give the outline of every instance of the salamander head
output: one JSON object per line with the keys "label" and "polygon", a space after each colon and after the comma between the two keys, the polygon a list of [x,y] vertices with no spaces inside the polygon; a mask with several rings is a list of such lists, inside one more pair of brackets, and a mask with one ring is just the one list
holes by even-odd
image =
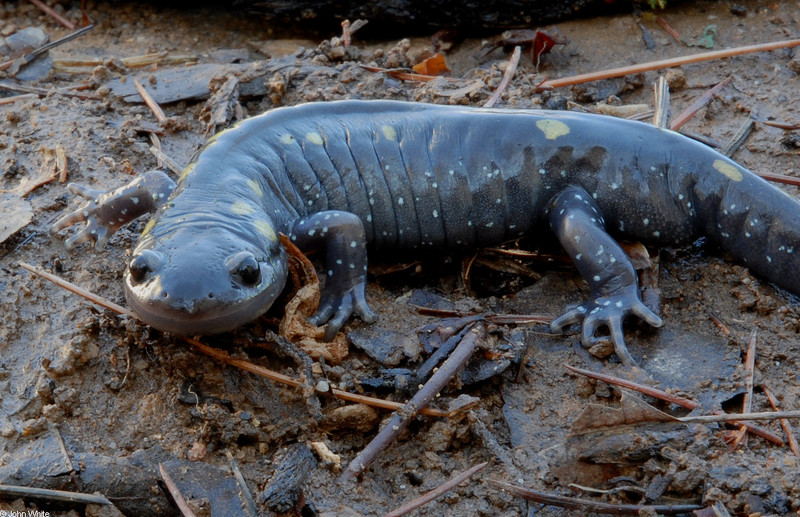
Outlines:
{"label": "salamander head", "polygon": [[158,329],[183,335],[213,334],[228,331],[253,320],[265,312],[279,295],[285,285],[287,270],[285,251],[277,241],[266,251],[222,229],[205,229],[202,233],[195,231],[179,230],[159,243],[138,246],[124,276],[126,298],[129,305],[141,320]]}

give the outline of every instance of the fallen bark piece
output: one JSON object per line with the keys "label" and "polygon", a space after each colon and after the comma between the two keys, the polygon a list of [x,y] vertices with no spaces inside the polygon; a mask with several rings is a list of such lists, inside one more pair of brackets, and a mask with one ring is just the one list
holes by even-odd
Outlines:
{"label": "fallen bark piece", "polygon": [[2,243],[15,233],[29,224],[33,217],[33,210],[29,202],[16,195],[10,194],[0,194],[0,211],[4,216],[0,221],[0,243]]}

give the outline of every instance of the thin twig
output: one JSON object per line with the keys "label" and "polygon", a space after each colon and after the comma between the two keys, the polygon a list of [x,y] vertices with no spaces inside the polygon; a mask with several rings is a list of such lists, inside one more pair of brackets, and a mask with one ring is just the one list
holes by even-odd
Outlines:
{"label": "thin twig", "polygon": [[678,417],[677,420],[684,423],[697,423],[720,422],[737,422],[740,420],[774,420],[784,418],[800,418],[800,410],[793,410],[791,411],[761,412],[742,414],[725,414],[703,415],[682,417]]}
{"label": "thin twig", "polygon": [[[700,404],[693,400],[675,396],[661,390],[616,377],[571,366],[564,364],[566,368],[574,372],[609,384],[631,389],[652,397],[672,403],[694,411]],[[735,422],[736,424],[745,425],[750,432],[780,446],[784,445],[783,440],[774,433],[766,429],[759,427],[748,422]],[[715,411],[714,415],[723,414],[721,411]]]}
{"label": "thin twig", "polygon": [[102,97],[93,93],[87,93],[79,91],[72,91],[83,86],[79,86],[62,88],[44,88],[32,86],[6,80],[0,82],[0,89],[21,93],[32,93],[41,96],[46,96],[52,94],[62,95],[68,97],[75,97],[81,100],[102,100]]}
{"label": "thin twig", "polygon": [[143,85],[138,80],[134,78],[133,83],[136,89],[150,110],[152,111],[158,122],[163,124],[167,119],[166,115],[156,101],[152,97]]}
{"label": "thin twig", "polygon": [[35,266],[23,262],[19,262],[20,266],[27,270],[48,280],[53,283],[102,307],[113,311],[119,314],[131,317],[136,317],[134,313],[128,309],[107,300],[89,291]]}
{"label": "thin twig", "polygon": [[409,72],[405,70],[376,67],[365,65],[358,65],[363,69],[371,72],[384,73],[398,80],[405,80],[419,82],[427,82],[435,80],[440,80],[452,83],[459,83],[464,81],[463,79],[457,78],[437,76],[420,74]]}
{"label": "thin twig", "polygon": [[384,515],[384,517],[400,517],[434,500],[468,479],[473,475],[486,467],[489,462],[483,462],[452,478],[438,487],[390,512]]}
{"label": "thin twig", "polygon": [[605,374],[584,369],[564,364],[566,368],[574,372],[609,384],[631,389],[652,397],[672,403],[691,410],[699,407],[699,403],[692,400],[670,394],[661,390],[623,379]]}
{"label": "thin twig", "polygon": [[710,102],[713,97],[733,80],[733,78],[729,76],[707,91],[692,104],[676,117],[670,126],[670,129],[676,131],[688,122],[702,106]]}
{"label": "thin twig", "polygon": [[726,156],[731,157],[750,135],[754,128],[755,122],[752,118],[748,118],[739,128],[730,140],[720,151],[720,152]]}
{"label": "thin twig", "polygon": [[112,503],[105,496],[94,494],[88,494],[58,490],[19,486],[7,485],[4,484],[0,486],[0,495],[5,496],[19,498],[36,498],[54,501],[60,501],[74,503],[88,504],[111,505]]}
{"label": "thin twig", "polygon": [[513,495],[518,496],[530,501],[534,501],[538,503],[586,512],[592,512],[619,515],[640,515],[644,513],[674,514],[691,512],[702,508],[702,506],[689,504],[685,505],[646,505],[618,504],[580,499],[521,487],[498,480],[488,479],[490,483],[503,490]]}
{"label": "thin twig", "polygon": [[773,127],[774,127],[788,131],[792,131],[800,129],[800,124],[792,124],[783,122],[763,120],[758,120],[759,123]]}
{"label": "thin twig", "polygon": [[33,50],[27,54],[19,58],[7,62],[0,65],[0,71],[10,67],[15,63],[17,63],[21,66],[25,65],[31,62],[39,56],[54,48],[64,44],[76,38],[85,34],[93,29],[94,25],[89,25],[54,41],[45,44]]}
{"label": "thin twig", "polygon": [[50,7],[40,0],[29,0],[32,4],[66,28],[71,30],[75,30],[75,24],[62,16],[56,12]]}
{"label": "thin twig", "polygon": [[167,155],[160,149],[154,145],[149,148],[151,153],[170,170],[175,174],[179,175],[183,172],[184,168],[179,165],[176,161]]}
{"label": "thin twig", "polygon": [[757,175],[766,180],[771,182],[784,184],[796,186],[800,187],[800,178],[788,176],[780,174],[769,173],[761,172],[756,172]]}
{"label": "thin twig", "polygon": [[238,465],[230,451],[226,451],[226,455],[229,461],[231,469],[238,484],[246,504],[245,507],[248,517],[257,517],[258,514],[255,505],[254,501],[244,478],[238,466]]}
{"label": "thin twig", "polygon": [[58,179],[60,183],[65,183],[67,179],[68,173],[67,167],[68,163],[65,149],[61,145],[57,145],[55,149],[55,153],[56,171],[58,175]]}
{"label": "thin twig", "polygon": [[599,80],[618,77],[655,70],[670,68],[683,65],[725,58],[758,52],[794,47],[800,45],[800,39],[794,39],[755,45],[744,46],[735,48],[708,52],[663,60],[647,62],[628,66],[610,69],[558,79],[547,80],[541,84],[540,88],[554,88],[584,83]]}
{"label": "thin twig", "polygon": [[729,327],[715,314],[711,311],[708,311],[708,315],[711,320],[717,327],[726,337],[731,337],[732,333]]}
{"label": "thin twig", "polygon": [[679,33],[672,27],[666,21],[660,17],[656,17],[656,23],[662,27],[662,29],[678,43],[682,43]]}
{"label": "thin twig", "polygon": [[664,129],[668,127],[669,123],[670,95],[669,87],[665,76],[661,75],[654,86],[655,102],[655,113],[653,123],[654,126]]}
{"label": "thin twig", "polygon": [[[216,349],[190,338],[182,338],[188,343],[201,352],[222,362],[276,382],[295,387],[304,385],[304,381],[285,375],[241,359],[232,357],[224,351]],[[351,393],[336,389],[330,389],[329,393],[338,399],[396,411],[405,407],[402,403]],[[464,408],[458,408],[452,412],[445,412],[425,407],[420,413],[429,416],[447,418],[464,410]]]}
{"label": "thin twig", "polygon": [[[787,436],[787,440],[790,448],[794,454],[796,456],[800,457],[800,447],[798,444],[797,438],[795,437],[793,428],[787,419],[780,419],[780,423],[784,431]],[[760,386],[763,392],[769,400],[770,404],[774,411],[779,411],[777,400],[770,390],[767,386]]]}
{"label": "thin twig", "polygon": [[166,470],[162,463],[159,462],[158,466],[159,468],[159,472],[170,494],[184,517],[196,517],[194,513],[188,504],[180,491]]}
{"label": "thin twig", "polygon": [[[201,352],[225,363],[280,383],[295,387],[303,385],[304,381],[299,380],[240,359],[230,357],[226,352],[215,349],[193,339],[184,337],[184,341],[188,343]],[[117,313],[138,319],[136,315],[131,311],[61,278],[36,267],[23,262],[19,262],[20,266],[89,301]],[[375,407],[392,410],[400,410],[405,406],[401,403],[350,393],[336,389],[331,389],[330,393],[337,398],[352,402],[361,403]],[[422,409],[419,413],[429,416],[449,418],[464,411],[466,407],[458,407],[449,412],[428,408]]]}
{"label": "thin twig", "polygon": [[[750,413],[752,408],[753,391],[754,381],[753,382],[755,363],[757,330],[753,328],[746,353],[744,370],[745,384],[745,391],[743,397],[742,413]],[[731,449],[736,449],[741,444],[746,447],[747,441],[747,427],[741,426],[738,434],[731,445]]]}
{"label": "thin twig", "polygon": [[469,360],[475,348],[478,338],[482,331],[482,327],[476,325],[467,333],[450,356],[425,384],[402,409],[394,413],[378,434],[373,439],[348,465],[338,479],[341,484],[364,472],[376,458],[378,454],[397,438],[419,412],[420,408],[425,408]]}
{"label": "thin twig", "polygon": [[521,46],[516,46],[510,58],[502,79],[496,90],[485,103],[484,107],[489,108],[494,106],[500,98],[503,92],[507,88],[517,69],[521,54]]}
{"label": "thin twig", "polygon": [[366,20],[358,19],[351,23],[348,19],[341,22],[342,32],[342,43],[345,48],[349,48],[351,44],[352,40],[352,36],[356,31],[365,26],[369,22]]}
{"label": "thin twig", "polygon": [[34,94],[21,94],[23,95],[18,95],[10,97],[0,99],[0,105],[12,104],[13,103],[22,100],[29,100],[38,99],[40,95]]}

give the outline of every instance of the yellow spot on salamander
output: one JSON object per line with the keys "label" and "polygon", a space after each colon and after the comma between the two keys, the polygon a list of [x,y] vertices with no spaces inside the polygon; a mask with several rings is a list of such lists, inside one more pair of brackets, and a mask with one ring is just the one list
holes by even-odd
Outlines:
{"label": "yellow spot on salamander", "polygon": [[292,143],[296,140],[295,139],[293,135],[287,133],[287,134],[282,135],[280,138],[280,142],[283,144],[287,145]]}
{"label": "yellow spot on salamander", "polygon": [[207,140],[205,145],[208,146],[215,143],[221,136],[232,131],[240,128],[242,121],[240,121],[229,127],[217,133],[211,137]]}
{"label": "yellow spot on salamander", "polygon": [[387,124],[381,125],[381,130],[383,134],[386,139],[391,141],[395,141],[397,137],[396,130],[391,126]]}
{"label": "yellow spot on salamander", "polygon": [[246,215],[251,214],[255,212],[255,208],[251,205],[241,201],[236,201],[238,202],[233,203],[231,207],[232,212],[238,215]]}
{"label": "yellow spot on salamander", "polygon": [[265,236],[268,239],[273,242],[277,241],[277,236],[272,226],[266,221],[261,219],[254,220],[254,224],[258,232]]}
{"label": "yellow spot on salamander", "polygon": [[192,162],[183,170],[178,179],[178,182],[181,182],[192,172],[196,165],[196,162]]}
{"label": "yellow spot on salamander", "polygon": [[257,195],[260,197],[263,197],[263,192],[258,182],[252,179],[247,179],[246,183],[251,190]]}
{"label": "yellow spot on salamander", "polygon": [[742,181],[743,177],[742,172],[738,168],[731,164],[722,160],[718,159],[713,162],[713,166],[716,170],[732,180],[738,182]]}
{"label": "yellow spot on salamander", "polygon": [[317,133],[313,132],[308,132],[305,136],[308,141],[314,144],[318,145],[322,145],[323,143],[323,139],[321,135]]}
{"label": "yellow spot on salamander", "polygon": [[570,129],[567,124],[561,121],[553,119],[543,119],[536,122],[536,126],[543,132],[546,139],[550,140],[554,140],[561,136],[566,135],[570,133]]}
{"label": "yellow spot on salamander", "polygon": [[147,223],[144,228],[140,236],[140,238],[145,237],[152,229],[155,226],[156,220],[155,218],[151,218]]}

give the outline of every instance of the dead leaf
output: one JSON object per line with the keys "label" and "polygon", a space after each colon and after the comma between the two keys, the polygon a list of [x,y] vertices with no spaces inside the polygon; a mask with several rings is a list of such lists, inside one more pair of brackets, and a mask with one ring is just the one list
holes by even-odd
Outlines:
{"label": "dead leaf", "polygon": [[442,75],[450,72],[450,69],[448,68],[444,57],[440,52],[434,55],[413,66],[414,72],[429,76]]}
{"label": "dead leaf", "polygon": [[289,262],[289,269],[293,284],[300,287],[286,305],[284,315],[279,326],[279,335],[294,343],[311,357],[315,359],[322,357],[330,364],[339,364],[348,354],[348,346],[344,334],[340,332],[331,342],[324,341],[325,328],[311,325],[307,319],[318,309],[320,298],[320,284],[313,265],[288,237],[281,235],[281,241],[287,252],[287,258]]}
{"label": "dead leaf", "polygon": [[574,423],[570,435],[575,436],[600,431],[605,431],[619,427],[640,424],[677,421],[677,419],[655,408],[641,399],[627,393],[623,393],[618,408],[595,404],[589,404]]}
{"label": "dead leaf", "polygon": [[37,175],[23,178],[15,188],[8,190],[0,190],[0,193],[8,193],[16,195],[23,198],[40,186],[53,181],[58,177],[59,171],[57,167],[57,154],[53,149],[43,148],[43,161]]}
{"label": "dead leaf", "polygon": [[4,214],[0,221],[0,244],[22,228],[29,224],[33,216],[33,211],[31,205],[19,196],[11,194],[0,195],[0,214]]}

